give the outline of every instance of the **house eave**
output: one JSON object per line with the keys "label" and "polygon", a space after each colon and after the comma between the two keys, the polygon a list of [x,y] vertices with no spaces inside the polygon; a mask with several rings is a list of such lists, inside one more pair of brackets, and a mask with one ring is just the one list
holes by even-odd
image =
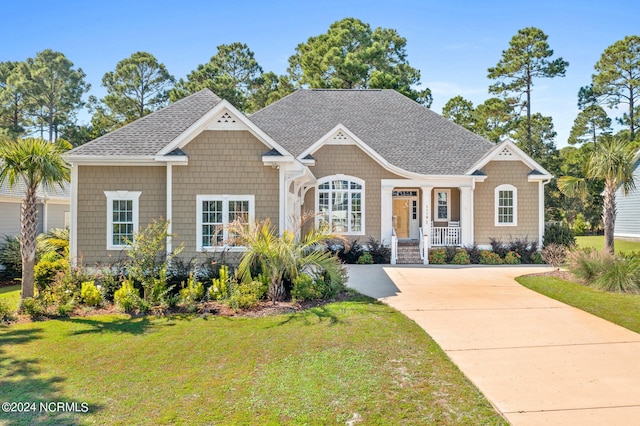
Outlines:
{"label": "house eave", "polygon": [[130,166],[134,165],[147,166],[159,166],[164,165],[156,160],[154,156],[92,156],[68,155],[67,156],[63,156],[64,160],[69,163],[74,165],[93,166],[104,166],[125,165]]}

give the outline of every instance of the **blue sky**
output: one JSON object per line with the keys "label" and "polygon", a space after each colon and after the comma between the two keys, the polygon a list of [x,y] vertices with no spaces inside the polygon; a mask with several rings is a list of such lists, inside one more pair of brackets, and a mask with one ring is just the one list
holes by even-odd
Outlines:
{"label": "blue sky", "polygon": [[[47,48],[62,52],[87,74],[87,80],[92,86],[90,93],[100,97],[105,93],[100,84],[103,73],[114,69],[117,62],[137,51],[148,51],[162,61],[176,78],[182,77],[215,54],[217,45],[239,41],[247,44],[264,70],[281,74],[286,71],[288,57],[293,53],[296,45],[311,36],[326,32],[330,24],[345,17],[356,17],[375,27],[395,28],[407,40],[408,61],[422,72],[422,85],[432,89],[434,97],[433,110],[439,112],[449,98],[461,95],[477,104],[488,98],[487,68],[495,65],[512,37],[519,29],[529,26],[539,27],[548,35],[551,48],[570,63],[565,78],[535,80],[532,101],[532,111],[552,116],[558,135],[556,142],[559,147],[564,146],[577,111],[576,103],[578,88],[590,83],[593,67],[606,47],[627,35],[639,33],[640,2],[636,0],[604,1],[540,0],[533,2],[496,1],[420,1],[416,0],[358,1],[244,1],[194,0],[178,1],[158,0],[153,2],[124,0],[96,1],[21,0],[3,2],[3,30],[5,42],[0,51],[0,60],[24,60]],[[87,113],[79,115],[80,121],[88,119]]]}

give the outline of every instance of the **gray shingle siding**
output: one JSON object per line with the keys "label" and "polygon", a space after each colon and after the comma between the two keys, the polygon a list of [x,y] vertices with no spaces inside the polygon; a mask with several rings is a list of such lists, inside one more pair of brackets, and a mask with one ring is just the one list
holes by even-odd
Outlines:
{"label": "gray shingle siding", "polygon": [[614,235],[629,236],[636,238],[640,238],[640,159],[638,159],[633,172],[636,189],[625,196],[621,188],[616,192],[617,214]]}

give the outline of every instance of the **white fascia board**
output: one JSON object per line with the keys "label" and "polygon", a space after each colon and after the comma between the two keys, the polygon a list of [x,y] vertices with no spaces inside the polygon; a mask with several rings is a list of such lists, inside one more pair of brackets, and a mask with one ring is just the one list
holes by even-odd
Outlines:
{"label": "white fascia board", "polygon": [[185,146],[207,126],[222,110],[226,109],[235,116],[246,126],[248,131],[251,133],[269,148],[278,150],[284,156],[290,156],[292,155],[257,126],[247,117],[226,100],[223,100],[210,110],[188,128],[180,135],[156,154],[158,156],[163,156],[177,148],[181,148]]}
{"label": "white fascia board", "polygon": [[69,155],[62,158],[69,163],[79,165],[93,165],[97,166],[118,165],[163,165],[161,164],[157,164],[153,156],[85,156]]}
{"label": "white fascia board", "polygon": [[514,142],[507,138],[504,141],[497,145],[491,150],[481,159],[468,170],[466,174],[470,174],[477,170],[479,170],[495,158],[505,147],[512,151],[524,163],[530,168],[537,170],[543,174],[540,176],[552,176],[548,171],[519,148],[518,148]]}
{"label": "white fascia board", "polygon": [[382,187],[392,188],[395,187],[419,187],[423,186],[438,187],[455,187],[462,186],[473,187],[474,182],[485,180],[475,178],[487,178],[484,176],[467,176],[451,175],[449,176],[435,175],[433,176],[425,176],[419,179],[382,179],[381,182]]}
{"label": "white fascia board", "polygon": [[528,178],[528,182],[546,181],[552,179],[553,177],[554,176],[549,174],[545,174],[543,175],[529,175]]}
{"label": "white fascia board", "polygon": [[188,158],[189,157],[180,155],[172,156],[159,156],[159,155],[154,157],[154,160],[158,162],[162,162],[166,164],[184,165],[188,165]]}
{"label": "white fascia board", "polygon": [[266,165],[270,165],[286,163],[293,163],[294,161],[294,157],[289,155],[285,156],[284,156],[262,155],[264,156],[260,157],[262,158],[262,162]]}

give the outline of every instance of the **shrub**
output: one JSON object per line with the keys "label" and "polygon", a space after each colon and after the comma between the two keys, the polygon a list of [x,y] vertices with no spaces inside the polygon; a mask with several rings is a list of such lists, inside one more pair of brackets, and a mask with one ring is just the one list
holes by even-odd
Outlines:
{"label": "shrub", "polygon": [[74,310],[76,305],[75,300],[70,300],[68,303],[64,304],[58,305],[57,309],[58,315],[63,316],[67,316]]}
{"label": "shrub", "polygon": [[545,230],[543,240],[543,246],[546,246],[550,244],[555,244],[562,245],[566,247],[574,247],[576,244],[575,236],[573,232],[569,227],[561,223],[552,223],[545,227]]}
{"label": "shrub", "polygon": [[529,264],[534,263],[532,259],[533,255],[538,252],[538,242],[536,241],[529,242],[527,238],[521,239],[517,238],[514,240],[510,241],[507,247],[508,251],[511,251],[518,255],[521,263]]}
{"label": "shrub", "polygon": [[504,263],[501,257],[496,253],[490,250],[481,250],[480,253],[479,263],[481,264],[490,265],[497,265],[502,264]]}
{"label": "shrub", "polygon": [[455,256],[457,252],[458,248],[455,246],[446,246],[445,249],[445,263],[452,263],[453,259]]}
{"label": "shrub", "polygon": [[69,269],[69,260],[54,251],[43,255],[40,261],[34,266],[34,278],[37,290],[42,291],[51,284],[55,276],[59,273],[66,273]]}
{"label": "shrub", "polygon": [[580,236],[585,235],[585,234],[587,230],[588,226],[586,222],[582,213],[578,213],[573,223],[573,230],[574,234]]}
{"label": "shrub", "polygon": [[109,302],[113,302],[114,297],[114,293],[121,287],[123,278],[122,272],[108,267],[106,267],[101,269],[100,273],[95,277],[96,285],[101,292],[104,300]]}
{"label": "shrub", "polygon": [[32,320],[36,320],[41,318],[45,315],[46,309],[41,300],[34,298],[26,298],[22,300],[20,308],[20,312],[29,316]]}
{"label": "shrub", "polygon": [[611,260],[601,273],[596,276],[590,284],[593,287],[604,291],[624,293],[640,293],[640,260],[631,258],[620,258],[612,256]]}
{"label": "shrub", "polygon": [[334,255],[338,257],[342,263],[351,264],[356,264],[358,259],[360,258],[364,251],[363,247],[359,243],[357,238],[352,241],[347,243],[346,240],[338,240],[329,242],[326,249]]}
{"label": "shrub", "polygon": [[321,298],[331,298],[337,295],[341,292],[345,290],[345,284],[348,278],[347,269],[343,265],[339,265],[340,267],[334,273],[330,273],[326,270],[319,273],[314,277],[314,285],[317,290],[321,294]]}
{"label": "shrub", "polygon": [[512,251],[508,251],[504,258],[504,263],[513,265],[522,263],[521,262],[520,257],[520,255]]}
{"label": "shrub", "polygon": [[531,263],[536,264],[544,264],[546,263],[542,253],[537,251],[531,256]]}
{"label": "shrub", "polygon": [[495,253],[503,260],[509,250],[508,246],[503,243],[502,241],[494,239],[495,238],[490,238],[491,250]]}
{"label": "shrub", "polygon": [[219,278],[215,278],[212,280],[212,284],[209,290],[208,296],[210,300],[218,300],[225,299],[229,297],[229,282],[230,282],[228,270],[229,270],[228,266],[222,265],[219,271]]}
{"label": "shrub", "polygon": [[557,268],[561,266],[565,263],[567,255],[567,249],[564,245],[554,244],[550,244],[545,246],[543,250],[541,255],[544,261],[548,264]]}
{"label": "shrub", "polygon": [[466,249],[458,249],[456,253],[451,262],[453,264],[461,265],[465,265],[470,264],[470,257]]}
{"label": "shrub", "polygon": [[84,303],[89,306],[95,306],[99,305],[102,301],[102,295],[100,291],[96,286],[94,281],[86,281],[81,284],[80,296]]}
{"label": "shrub", "polygon": [[252,281],[250,282],[241,282],[233,285],[231,293],[229,297],[229,306],[236,311],[242,309],[250,309],[256,306],[266,293],[268,288],[259,281]]}
{"label": "shrub", "polygon": [[204,295],[204,287],[202,283],[196,280],[193,273],[189,275],[186,286],[180,290],[179,294],[180,296],[180,303],[184,305],[190,309],[193,309],[196,305],[199,302],[203,299]]}
{"label": "shrub", "polygon": [[366,251],[364,251],[362,255],[358,258],[357,263],[358,264],[373,264],[374,262],[370,252]]}
{"label": "shrub", "polygon": [[469,260],[471,264],[479,264],[480,262],[480,250],[475,242],[473,245],[464,247],[464,248],[469,256]]}
{"label": "shrub", "polygon": [[368,250],[372,257],[375,264],[389,264],[391,256],[391,250],[390,246],[383,243],[377,240],[372,237],[370,237],[367,242]]}
{"label": "shrub", "polygon": [[132,282],[128,280],[123,280],[121,288],[114,293],[114,301],[117,307],[125,312],[132,312],[137,309],[140,309],[141,305],[141,301],[138,290],[134,288]]}
{"label": "shrub", "polygon": [[429,263],[432,264],[445,264],[446,262],[446,251],[443,247],[442,249],[438,248],[439,249],[434,249],[430,250],[429,255]]}
{"label": "shrub", "polygon": [[318,289],[314,280],[310,275],[302,273],[303,274],[299,274],[297,278],[293,280],[293,287],[291,293],[292,301],[296,302],[297,301],[313,300],[318,299],[322,297],[322,292]]}
{"label": "shrub", "polygon": [[20,277],[22,272],[22,263],[20,249],[20,242],[18,237],[5,235],[2,242],[0,244],[0,263],[6,268],[2,271],[5,276],[12,278]]}
{"label": "shrub", "polygon": [[53,281],[42,291],[41,296],[43,303],[50,305],[66,305],[72,302],[75,302],[80,296],[80,282],[89,281],[91,278],[80,270],[68,270],[66,273],[58,272],[53,279]]}
{"label": "shrub", "polygon": [[587,284],[591,283],[598,276],[613,262],[613,257],[611,254],[604,252],[599,252],[594,249],[578,249],[578,250],[571,251],[567,257],[567,267],[574,276],[583,282]]}
{"label": "shrub", "polygon": [[8,302],[3,299],[0,299],[0,323],[5,322],[13,321],[15,318],[14,313],[10,306],[9,306]]}

